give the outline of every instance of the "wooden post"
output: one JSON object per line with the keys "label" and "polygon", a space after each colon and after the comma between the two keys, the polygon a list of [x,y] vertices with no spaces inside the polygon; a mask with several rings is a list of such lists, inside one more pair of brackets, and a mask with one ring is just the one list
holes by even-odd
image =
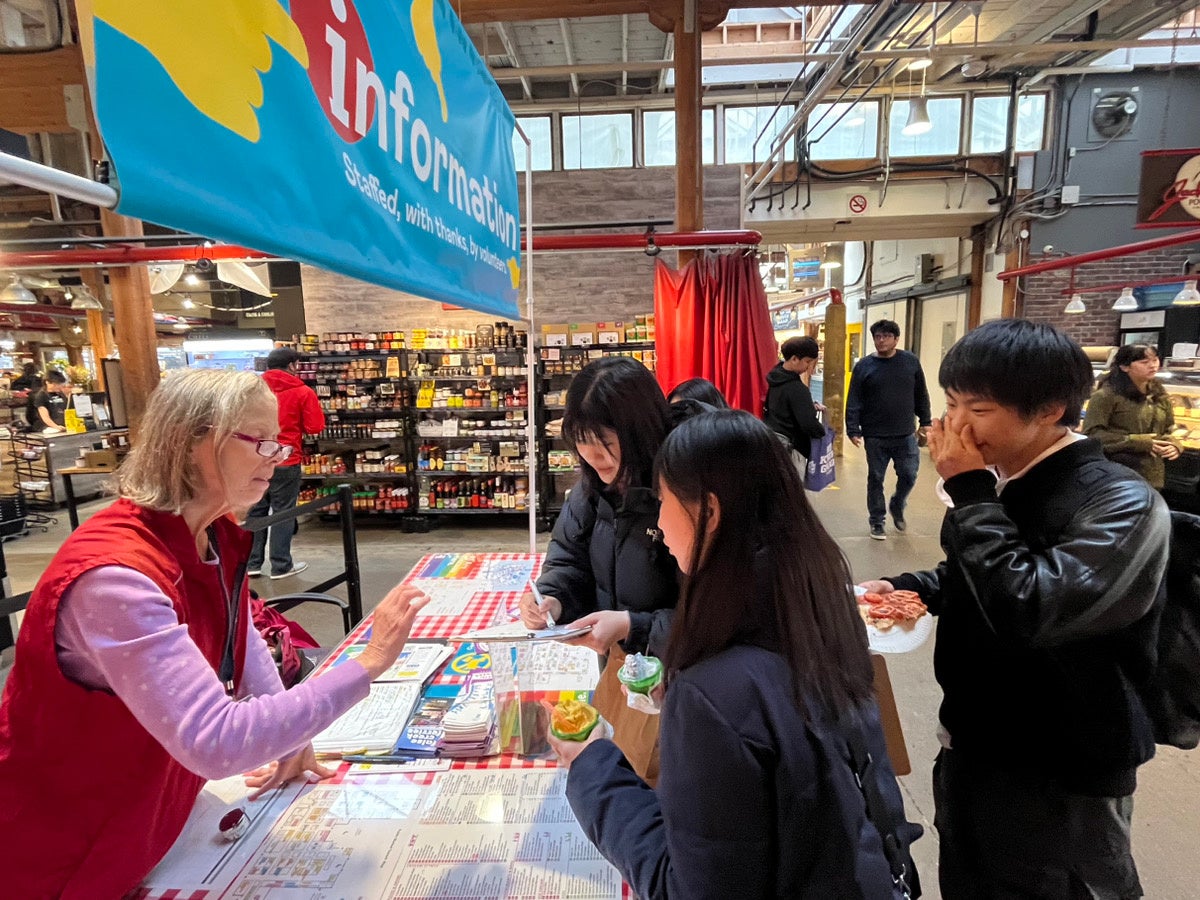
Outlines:
{"label": "wooden post", "polygon": [[[154,326],[152,301],[148,271],[145,266],[112,267],[109,271],[109,283],[113,304],[116,334],[121,351],[122,371],[131,442],[136,442],[138,427],[150,393],[157,387],[160,377],[157,355],[157,338]],[[128,218],[101,208],[103,231],[106,236],[141,237],[144,233],[141,221]]]}
{"label": "wooden post", "polygon": [[[704,229],[701,108],[701,33],[698,12],[699,0],[682,0],[680,11],[674,21],[675,85],[676,196],[676,231],[694,231]],[[681,268],[696,255],[696,251],[683,251],[678,254]]]}
{"label": "wooden post", "polygon": [[826,407],[825,421],[835,432],[834,452],[838,456],[842,455],[845,395],[845,378],[847,346],[846,310],[840,291],[835,290],[826,309],[824,324],[823,403]]}
{"label": "wooden post", "polygon": [[[88,309],[86,315],[88,342],[93,347],[93,357],[97,363],[96,378],[96,390],[102,391],[106,390],[103,367],[100,362],[111,355],[114,342],[111,327],[106,311]],[[104,302],[107,292],[100,270],[90,268],[79,270],[83,283],[98,300]]]}
{"label": "wooden post", "polygon": [[971,233],[972,246],[971,263],[971,281],[968,298],[966,330],[971,330],[979,326],[982,312],[982,300],[985,258],[986,229],[982,226],[975,226]]}

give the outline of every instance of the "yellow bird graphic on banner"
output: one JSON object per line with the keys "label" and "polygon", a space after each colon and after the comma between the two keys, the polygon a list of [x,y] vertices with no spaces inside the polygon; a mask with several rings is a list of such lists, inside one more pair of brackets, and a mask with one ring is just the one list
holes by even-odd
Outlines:
{"label": "yellow bird graphic on banner", "polygon": [[181,92],[205,115],[248,140],[256,143],[261,135],[257,112],[265,100],[260,74],[272,68],[272,40],[307,69],[309,58],[301,32],[277,0],[208,0],[204,2],[171,2],[148,5],[130,0],[80,0],[80,18],[86,15],[90,4],[92,14],[146,49],[162,65]]}
{"label": "yellow bird graphic on banner", "polygon": [[442,79],[442,62],[437,40],[434,18],[434,0],[413,0],[410,15],[417,47],[438,90],[441,106],[441,114],[443,122],[448,122],[448,106]]}

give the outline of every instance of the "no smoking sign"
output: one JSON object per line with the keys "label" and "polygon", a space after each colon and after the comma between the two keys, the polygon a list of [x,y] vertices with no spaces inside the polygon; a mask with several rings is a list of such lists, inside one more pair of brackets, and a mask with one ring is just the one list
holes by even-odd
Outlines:
{"label": "no smoking sign", "polygon": [[862,214],[867,210],[868,202],[866,197],[861,194],[856,194],[851,197],[848,203],[850,211],[855,214]]}

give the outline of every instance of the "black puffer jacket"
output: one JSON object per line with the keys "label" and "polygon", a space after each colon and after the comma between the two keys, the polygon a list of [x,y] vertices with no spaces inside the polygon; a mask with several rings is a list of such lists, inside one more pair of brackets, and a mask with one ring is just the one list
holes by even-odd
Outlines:
{"label": "black puffer jacket", "polygon": [[598,610],[621,610],[630,612],[631,626],[629,638],[620,644],[628,653],[645,652],[660,656],[666,644],[673,610],[679,595],[679,568],[663,543],[657,525],[659,503],[647,488],[633,488],[616,509],[613,505],[616,496],[608,491],[597,495],[579,484],[573,490],[558,517],[537,585],[540,592],[560,600],[563,608],[561,619],[564,624]]}
{"label": "black puffer jacket", "polygon": [[867,818],[863,791],[856,782],[845,731],[853,727],[874,762],[864,773],[864,783],[877,790],[909,871],[914,872],[907,848],[921,833],[921,827],[905,822],[903,803],[887,754],[876,703],[866,701],[838,727],[816,709],[807,718],[793,700],[791,674],[783,657],[763,647],[735,644],[676,675],[666,692],[661,715],[661,776],[654,791],[638,778],[614,743],[599,740],[586,748],[570,767],[565,793],[584,832],[643,900],[757,898],[804,900],[897,900],[879,830]]}
{"label": "black puffer jacket", "polygon": [[764,422],[777,433],[790,439],[792,447],[807,458],[811,451],[811,439],[821,439],[825,433],[824,426],[817,416],[810,389],[798,375],[785,369],[781,361],[767,375],[768,388],[764,406]]}
{"label": "black puffer jacket", "polygon": [[916,590],[938,617],[934,670],[944,695],[939,715],[957,752],[985,757],[996,766],[1052,779],[1074,793],[1119,797],[1134,791],[1137,766],[1154,756],[1153,730],[1135,687],[1152,672],[1171,522],[1164,501],[1136,473],[1105,458],[1097,441],[1083,439],[1051,455],[997,493],[995,477],[983,469],[950,478],[944,485],[955,505],[944,518],[940,541],[948,558],[934,570],[888,578],[899,589]]}

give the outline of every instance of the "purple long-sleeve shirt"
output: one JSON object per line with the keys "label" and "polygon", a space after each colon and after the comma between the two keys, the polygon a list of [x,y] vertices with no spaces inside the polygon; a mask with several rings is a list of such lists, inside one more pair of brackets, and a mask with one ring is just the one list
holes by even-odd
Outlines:
{"label": "purple long-sleeve shirt", "polygon": [[178,620],[170,599],[145,575],[124,566],[105,566],[87,571],[72,583],[61,599],[55,630],[57,656],[65,676],[86,687],[113,692],[127,706],[142,726],[179,762],[198,775],[211,780],[228,777],[303,750],[312,738],[370,692],[370,675],[353,660],[284,691],[268,647],[248,620],[244,669],[237,700],[227,697],[216,673]]}

